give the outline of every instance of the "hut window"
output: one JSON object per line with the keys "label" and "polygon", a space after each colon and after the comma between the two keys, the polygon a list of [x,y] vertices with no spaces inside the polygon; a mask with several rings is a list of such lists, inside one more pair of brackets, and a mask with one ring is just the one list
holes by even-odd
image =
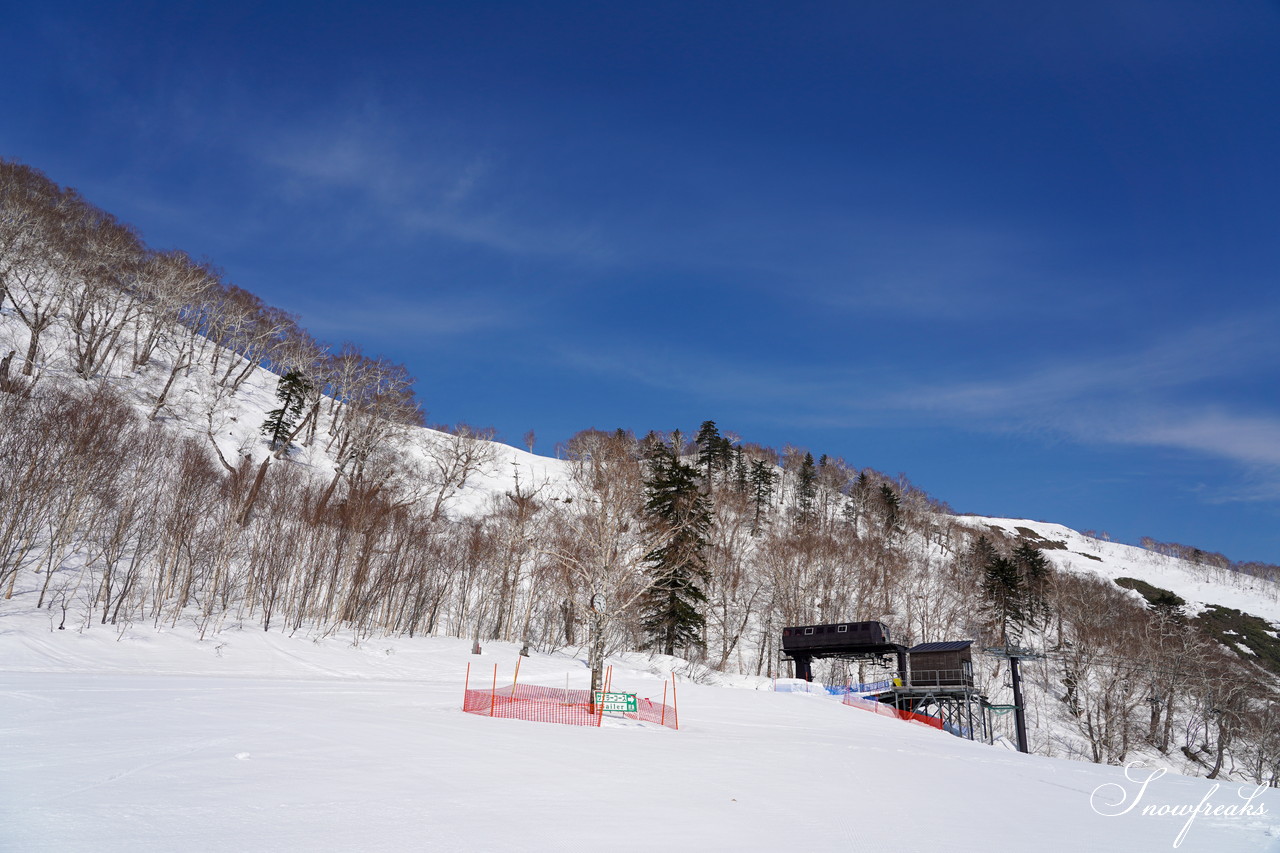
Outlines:
{"label": "hut window", "polygon": [[809,628],[805,628],[804,631],[805,635],[810,635],[814,634],[814,628],[810,627]]}
{"label": "hut window", "polygon": [[843,633],[848,631],[848,626],[843,624],[838,626],[837,631]]}

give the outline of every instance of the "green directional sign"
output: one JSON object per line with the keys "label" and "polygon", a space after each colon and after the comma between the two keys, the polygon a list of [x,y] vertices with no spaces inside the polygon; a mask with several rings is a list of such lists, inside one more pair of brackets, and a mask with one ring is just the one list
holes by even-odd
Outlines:
{"label": "green directional sign", "polygon": [[628,693],[595,691],[595,704],[605,711],[637,713],[637,703],[636,694]]}

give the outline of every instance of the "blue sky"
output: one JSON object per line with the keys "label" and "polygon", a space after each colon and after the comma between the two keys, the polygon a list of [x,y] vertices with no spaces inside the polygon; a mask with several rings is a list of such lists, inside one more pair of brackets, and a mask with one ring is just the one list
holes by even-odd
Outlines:
{"label": "blue sky", "polygon": [[987,3],[378,3],[7,3],[0,109],[0,153],[37,166],[137,227],[152,246],[181,248],[219,263],[231,281],[300,316],[316,336],[405,362],[432,421],[493,425],[510,444],[534,428],[543,453],[582,427],[693,430],[707,417],[752,442],[796,445],[909,478],[960,511],[1051,520],[1133,541],[1143,535],[1280,563],[1280,287],[1280,6],[1274,3],[1161,2]]}

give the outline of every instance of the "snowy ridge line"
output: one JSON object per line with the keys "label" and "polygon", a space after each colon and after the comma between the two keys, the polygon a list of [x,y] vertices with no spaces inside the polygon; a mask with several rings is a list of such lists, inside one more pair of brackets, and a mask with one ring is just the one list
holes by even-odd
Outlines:
{"label": "snowy ridge line", "polygon": [[1215,567],[1193,565],[1182,559],[1159,554],[1134,545],[1102,541],[1057,524],[1021,519],[1003,519],[961,515],[957,520],[976,529],[996,528],[1013,537],[1020,537],[1019,528],[1033,531],[1044,541],[1065,543],[1066,549],[1044,551],[1053,563],[1074,572],[1109,578],[1133,577],[1174,592],[1192,605],[1190,615],[1200,612],[1210,603],[1246,611],[1280,625],[1280,582]]}

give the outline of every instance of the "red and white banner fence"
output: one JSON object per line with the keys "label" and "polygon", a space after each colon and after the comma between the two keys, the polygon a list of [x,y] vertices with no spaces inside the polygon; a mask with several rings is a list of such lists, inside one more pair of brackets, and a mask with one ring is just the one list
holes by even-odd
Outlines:
{"label": "red and white banner fence", "polygon": [[846,694],[843,700],[843,704],[882,715],[925,725],[941,730],[943,726],[942,720],[935,717],[908,711],[899,710],[889,705],[873,700],[860,697],[853,694]]}
{"label": "red and white banner fence", "polygon": [[[590,690],[518,684],[519,662],[511,685],[498,686],[497,667],[495,663],[492,683],[485,690],[470,687],[470,665],[468,663],[462,710],[467,713],[498,718],[507,718],[582,726],[600,726],[603,718],[602,706],[594,703]],[[679,728],[674,674],[670,683],[664,682],[662,702],[637,697],[636,712],[618,712],[626,718],[661,725],[675,730]],[[605,692],[609,690],[612,679],[612,666],[605,677]],[[669,686],[671,704],[667,704]]]}

